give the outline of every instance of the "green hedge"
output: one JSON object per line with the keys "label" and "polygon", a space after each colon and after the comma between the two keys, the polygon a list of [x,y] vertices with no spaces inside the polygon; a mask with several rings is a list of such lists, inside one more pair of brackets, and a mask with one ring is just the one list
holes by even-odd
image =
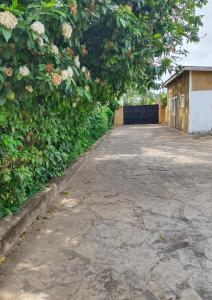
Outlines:
{"label": "green hedge", "polygon": [[62,100],[42,101],[36,105],[32,100],[29,99],[18,104],[10,103],[0,107],[0,184],[1,188],[0,201],[0,218],[17,210],[24,201],[32,194],[41,189],[48,180],[54,177],[62,175],[65,168],[67,166],[101,136],[112,126],[113,113],[109,108],[105,107],[101,108],[89,107],[85,110],[73,108],[69,101]]}

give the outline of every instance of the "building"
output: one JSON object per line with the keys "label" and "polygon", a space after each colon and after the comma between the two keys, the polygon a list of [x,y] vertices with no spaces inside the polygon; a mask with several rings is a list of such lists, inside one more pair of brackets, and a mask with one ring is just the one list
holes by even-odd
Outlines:
{"label": "building", "polygon": [[185,132],[192,133],[208,132],[212,131],[212,67],[183,67],[180,72],[175,74],[165,82],[164,86],[167,87],[168,101],[166,109],[165,123],[170,126],[174,127]]}

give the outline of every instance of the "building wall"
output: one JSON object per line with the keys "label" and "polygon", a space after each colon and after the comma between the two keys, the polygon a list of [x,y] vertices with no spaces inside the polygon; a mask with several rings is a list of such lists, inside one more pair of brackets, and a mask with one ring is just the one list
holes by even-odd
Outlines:
{"label": "building wall", "polygon": [[[169,84],[167,88],[168,90],[168,102],[166,110],[166,123],[170,126],[176,127],[177,129],[182,130],[186,132],[188,131],[189,123],[188,125],[189,105],[189,72],[187,71],[185,72],[184,72],[178,77]],[[173,98],[176,97],[176,113],[175,122],[173,122],[173,118],[171,114],[171,99]],[[181,107],[181,101],[180,103],[181,95],[185,95],[185,103],[184,107]]]}
{"label": "building wall", "polygon": [[191,75],[190,99],[189,122],[189,133],[202,132],[208,132],[212,130],[212,72],[192,72]]}
{"label": "building wall", "polygon": [[189,133],[202,132],[208,132],[212,130],[212,90],[207,90],[209,91],[192,91],[190,95],[190,99],[189,128]]}
{"label": "building wall", "polygon": [[193,71],[192,74],[192,91],[203,91],[212,90],[212,72]]}

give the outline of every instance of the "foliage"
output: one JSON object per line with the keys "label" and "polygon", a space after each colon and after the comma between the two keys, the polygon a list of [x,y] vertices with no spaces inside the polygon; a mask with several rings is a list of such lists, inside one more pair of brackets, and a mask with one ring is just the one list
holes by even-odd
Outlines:
{"label": "foliage", "polygon": [[159,102],[163,107],[167,106],[167,93],[165,92],[161,92],[159,95]]}
{"label": "foliage", "polygon": [[124,105],[148,105],[155,104],[156,99],[155,98],[155,94],[151,91],[147,91],[142,93],[141,94],[139,90],[130,89],[127,93],[123,94],[121,98],[120,97],[120,102]]}
{"label": "foliage", "polygon": [[[92,95],[103,101],[102,97],[107,95],[106,100],[129,89],[129,85],[136,84],[141,89],[154,87],[156,82],[166,70],[171,68],[173,60],[179,55],[183,53],[182,44],[184,40],[198,42],[198,29],[201,24],[201,18],[195,15],[195,9],[204,5],[207,0],[173,0],[169,1],[159,0],[133,0],[129,1],[121,0],[106,0],[102,1],[96,0],[66,0],[62,1],[54,0],[49,1],[29,0],[6,0],[0,6],[1,11],[10,11],[17,19],[17,25],[11,30],[4,26],[0,26],[1,35],[0,40],[3,63],[0,72],[1,103],[32,97],[50,97],[55,94],[59,97],[71,99],[85,98],[89,101]],[[61,70],[68,70],[68,66],[72,68],[73,76],[61,82]],[[27,66],[31,73],[27,76],[21,75],[18,69],[22,66]],[[83,65],[90,70],[83,72],[78,63],[78,55]],[[12,68],[13,72],[12,76],[7,76],[4,67]],[[85,90],[85,86],[93,86],[91,94]],[[64,24],[69,26],[70,31],[64,33]],[[44,24],[44,33],[41,29]],[[34,22],[39,22],[36,27]]]}
{"label": "foliage", "polygon": [[85,150],[112,126],[112,120],[113,114],[109,108],[95,108],[91,114],[90,109],[82,112],[79,108],[76,110],[66,101],[47,101],[37,106],[33,106],[33,100],[29,100],[20,103],[20,105],[15,107],[9,104],[1,108],[1,118],[0,129],[2,133],[0,137],[0,155],[1,159],[0,176],[1,195],[0,202],[0,217],[17,209],[22,202],[31,194],[37,191],[45,183],[51,178],[63,174],[63,170],[68,164]]}
{"label": "foliage", "polygon": [[181,46],[184,40],[198,42],[198,29],[201,24],[201,18],[195,14],[196,8],[205,4],[207,0],[141,0],[77,0],[2,0],[0,6],[0,176],[1,194],[0,203],[1,215],[14,210],[18,203],[22,203],[29,195],[37,190],[52,177],[60,175],[68,164],[107,129],[107,119],[113,119],[110,110],[100,108],[107,106],[113,110],[117,105],[117,97],[136,85],[141,91],[155,87],[155,83],[166,70],[172,68],[176,57],[184,52]]}
{"label": "foliage", "polygon": [[166,92],[159,92],[151,91],[146,91],[146,93],[141,93],[137,90],[134,90],[130,89],[127,93],[123,94],[121,98],[120,99],[120,103],[124,105],[146,105],[161,104],[162,106],[166,106],[167,104],[167,96]]}

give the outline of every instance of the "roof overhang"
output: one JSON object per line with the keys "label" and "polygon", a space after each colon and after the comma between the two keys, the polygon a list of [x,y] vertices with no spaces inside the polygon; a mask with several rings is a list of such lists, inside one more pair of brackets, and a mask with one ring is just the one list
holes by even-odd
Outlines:
{"label": "roof overhang", "polygon": [[208,67],[192,66],[183,66],[180,70],[173,75],[164,83],[164,87],[168,87],[166,86],[182,74],[183,72],[187,71],[191,71],[208,72],[212,72],[212,67]]}

